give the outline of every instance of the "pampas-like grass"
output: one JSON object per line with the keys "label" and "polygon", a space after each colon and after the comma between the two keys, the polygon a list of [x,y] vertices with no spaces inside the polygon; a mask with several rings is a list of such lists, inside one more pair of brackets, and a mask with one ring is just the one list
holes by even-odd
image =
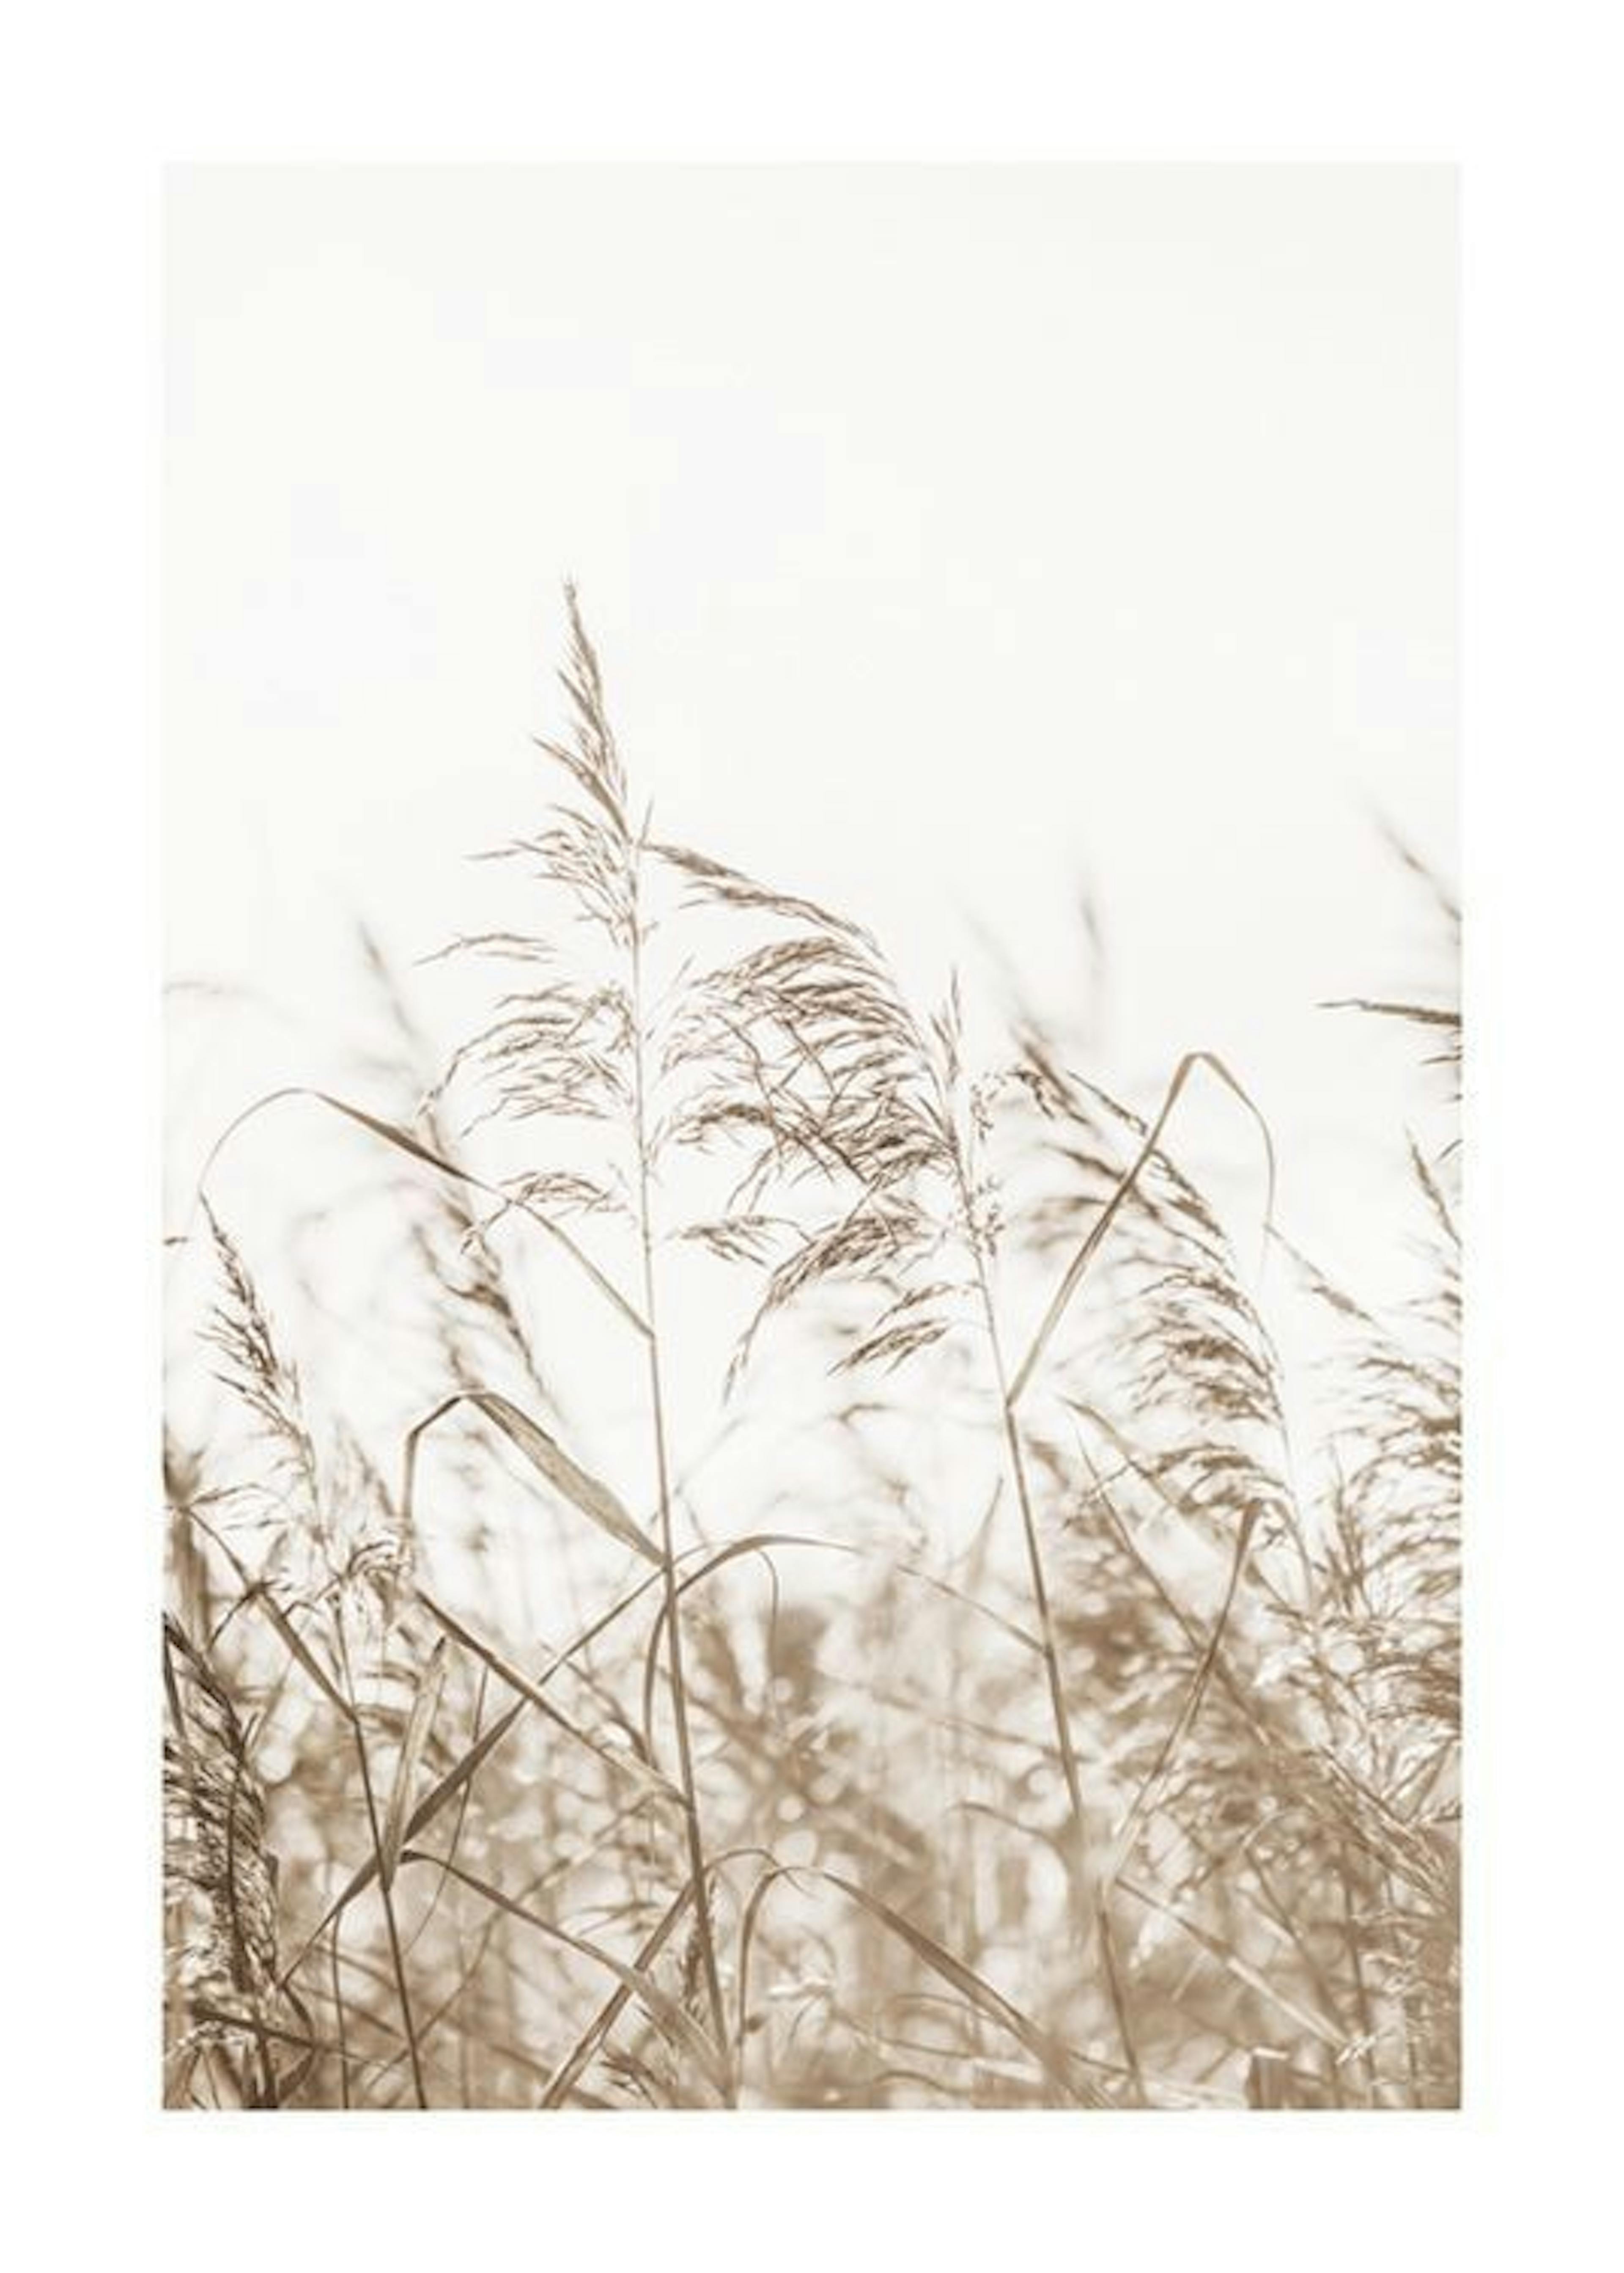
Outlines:
{"label": "pampas-like grass", "polygon": [[[1452,1143],[1413,1154],[1394,1231],[1425,1246],[1432,1289],[1396,1315],[1329,1281],[1275,1223],[1273,1145],[1244,1073],[1193,1048],[1145,1120],[1027,1009],[983,1058],[955,980],[932,1010],[915,1009],[863,924],[655,831],[613,732],[600,662],[570,592],[563,734],[539,743],[549,800],[536,824],[501,849],[494,920],[439,958],[490,980],[485,1015],[438,1067],[382,950],[363,947],[383,1034],[355,1089],[277,1092],[283,1129],[319,1113],[385,1184],[385,1261],[345,1331],[378,1350],[392,1424],[324,1393],[338,1293],[297,1281],[268,1294],[220,1194],[256,1105],[212,1154],[195,1230],[213,1279],[193,1342],[214,1417],[168,1449],[174,1617],[165,1628],[171,2104],[280,2106],[1418,2106],[1457,2098],[1458,1264]],[[1254,1137],[1257,1214],[1231,1224],[1176,1156],[1184,1097],[1205,1082]],[[672,1369],[692,1376],[699,1271],[738,1331],[709,1385],[710,1435],[675,1422]],[[1457,1062],[1459,1023],[1446,1004],[1349,1001],[1425,1034]],[[593,1399],[569,1385],[577,1333],[604,1346]],[[1317,1437],[1291,1420],[1311,1366]]]}

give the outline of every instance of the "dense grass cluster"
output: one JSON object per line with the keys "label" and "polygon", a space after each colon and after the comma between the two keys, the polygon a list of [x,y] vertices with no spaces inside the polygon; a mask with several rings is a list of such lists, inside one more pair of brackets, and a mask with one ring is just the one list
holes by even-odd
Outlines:
{"label": "dense grass cluster", "polygon": [[[287,1091],[251,1108],[256,1129],[325,1127],[363,1184],[260,1257],[228,1219],[227,1132],[176,1258],[180,1354],[167,1455],[171,1605],[164,1632],[168,2103],[184,2106],[1419,2106],[1457,2100],[1458,1288],[1454,1148],[1413,1149],[1401,1233],[1425,1250],[1429,1291],[1395,1316],[1333,1283],[1276,1226],[1270,1136],[1236,1069],[1193,1054],[1146,1123],[1025,1008],[984,1050],[958,997],[917,1011],[861,925],[660,836],[635,805],[573,594],[565,738],[541,746],[553,794],[537,829],[501,850],[504,926],[453,942],[449,957],[490,975],[475,1031],[435,1065],[381,956],[370,958],[382,1036],[352,1091]],[[1197,1086],[1224,1100],[1255,1152],[1258,1208],[1237,1227],[1173,1158],[1181,1099]],[[1408,1021],[1458,1053],[1448,1003],[1358,1004]],[[378,1363],[369,1396],[352,1401],[341,1346],[360,1337]],[[365,1252],[363,1289],[322,1279],[321,1255]]]}

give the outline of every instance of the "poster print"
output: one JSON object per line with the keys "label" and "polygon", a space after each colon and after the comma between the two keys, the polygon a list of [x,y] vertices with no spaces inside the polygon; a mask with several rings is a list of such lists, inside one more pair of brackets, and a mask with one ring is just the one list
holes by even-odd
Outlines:
{"label": "poster print", "polygon": [[1458,2101],[1459,1063],[1454,744],[1454,178],[1430,168],[839,167],[197,169],[170,177],[166,275],[165,2104],[251,2109],[1414,2109]]}

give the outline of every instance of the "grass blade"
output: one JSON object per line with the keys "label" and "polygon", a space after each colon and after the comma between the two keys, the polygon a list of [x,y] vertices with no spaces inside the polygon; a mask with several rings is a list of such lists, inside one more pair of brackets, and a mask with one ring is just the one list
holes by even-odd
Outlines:
{"label": "grass blade", "polygon": [[656,1566],[661,1563],[658,1552],[611,1489],[579,1466],[544,1429],[505,1398],[491,1391],[469,1392],[466,1398],[496,1424],[554,1489],[607,1535]]}
{"label": "grass blade", "polygon": [[407,1129],[321,1090],[303,1085],[289,1085],[267,1093],[239,1114],[225,1129],[210,1152],[198,1181],[199,1193],[223,1145],[251,1117],[276,1102],[302,1098],[321,1104],[416,1160],[524,1214],[567,1253],[601,1294],[644,1340],[649,1337],[647,1322],[577,1243],[555,1220],[525,1201],[504,1191],[427,1146]]}
{"label": "grass blade", "polygon": [[680,2003],[661,1988],[647,1972],[617,1958],[596,1944],[569,1932],[458,1865],[409,1849],[402,1856],[401,1862],[424,1862],[444,1870],[511,1917],[604,1968],[644,2007],[651,2020],[676,2047],[688,2053],[703,2070],[708,2081],[725,2096],[730,2080],[724,2062]]}
{"label": "grass blade", "polygon": [[1264,1119],[1245,1088],[1213,1053],[1197,1050],[1186,1055],[1177,1067],[1160,1108],[1135,1158],[1107,1200],[1061,1281],[1033,1341],[1008,1390],[1007,1403],[1011,1412],[1018,1406],[1052,1336],[1119,1213],[1156,1152],[1162,1135],[1192,1072],[1205,1064],[1239,1100],[1258,1126],[1264,1145],[1268,1178],[1265,1224],[1265,1252],[1272,1234],[1276,1185],[1276,1162],[1272,1139]]}
{"label": "grass blade", "polygon": [[1068,2104],[1096,2104],[1098,2097],[1075,2073],[1078,2056],[1016,2008],[986,1981],[934,1938],[876,1895],[836,1872],[814,1867],[782,1874],[816,1877],[834,1887],[902,1943],[972,2006],[1020,2043]]}
{"label": "grass blade", "polygon": [[386,1888],[392,1886],[403,1842],[411,1796],[445,1681],[447,1641],[444,1633],[436,1643],[422,1675],[400,1749],[378,1844],[378,1869],[381,1884]]}

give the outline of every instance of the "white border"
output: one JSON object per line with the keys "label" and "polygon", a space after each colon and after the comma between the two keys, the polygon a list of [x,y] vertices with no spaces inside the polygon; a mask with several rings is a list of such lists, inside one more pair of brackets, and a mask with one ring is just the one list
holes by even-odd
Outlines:
{"label": "white border", "polygon": [[[1380,4],[1077,7],[839,4],[542,7],[245,6],[34,11],[10,66],[7,617],[21,698],[9,738],[7,925],[9,1492],[5,2133],[52,2263],[119,2247],[221,2253],[243,2268],[398,2251],[715,2264],[964,2262],[1133,2250],[1138,2263],[1420,2265],[1446,2247],[1553,2247],[1605,2232],[1619,2007],[1611,1864],[1619,1512],[1610,1439],[1618,1264],[1613,969],[1620,364],[1613,215],[1623,209],[1602,11]],[[1128,156],[1462,159],[1466,201],[1467,980],[1471,1024],[1470,2109],[1460,2117],[1348,2119],[778,2118],[390,2123],[194,2121],[155,2114],[153,1714],[144,1715],[154,1570],[157,891],[155,878],[156,164],[196,158]]]}

